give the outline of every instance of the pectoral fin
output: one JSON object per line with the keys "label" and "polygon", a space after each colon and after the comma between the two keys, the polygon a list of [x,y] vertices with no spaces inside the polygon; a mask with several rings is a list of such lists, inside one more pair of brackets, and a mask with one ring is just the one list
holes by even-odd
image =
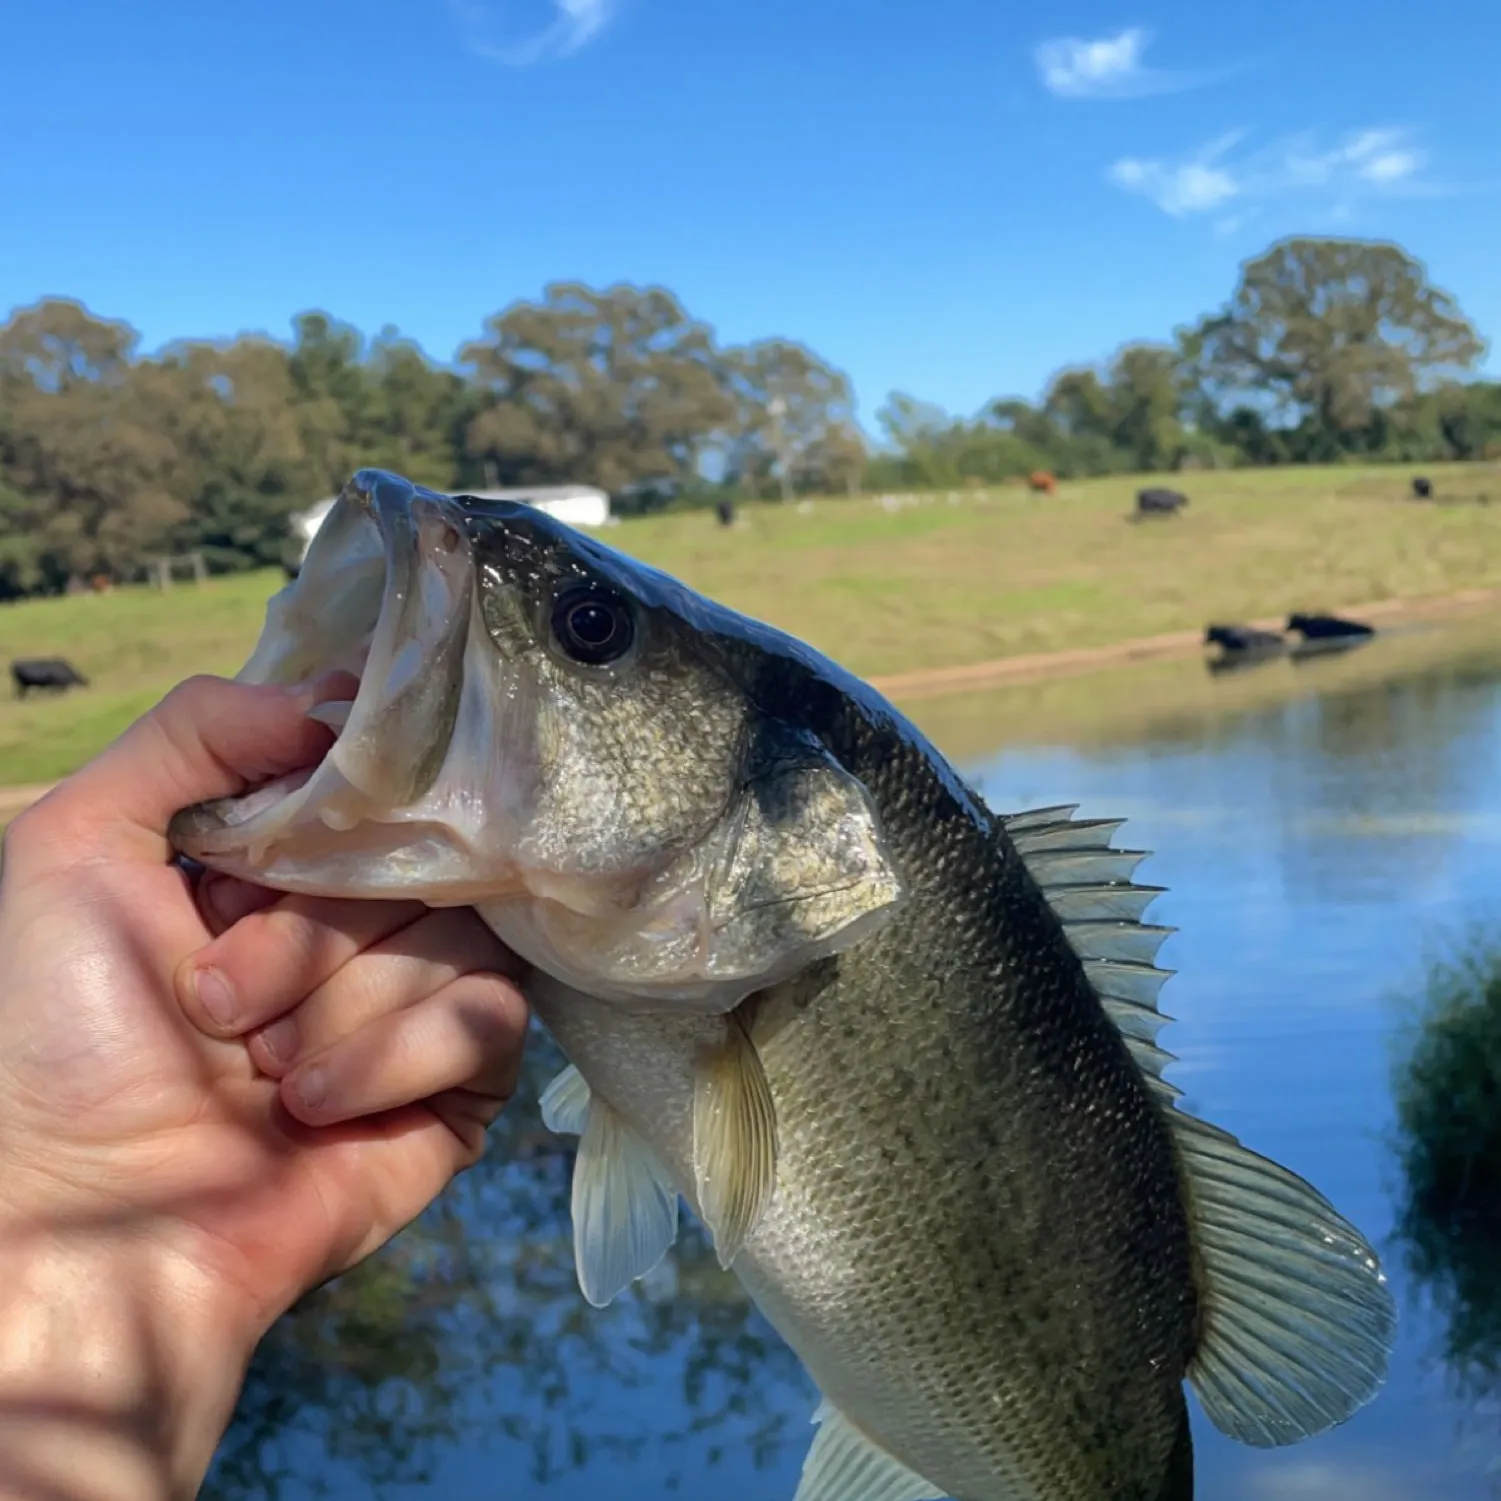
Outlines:
{"label": "pectoral fin", "polygon": [[765,1211],[774,1191],[777,1157],[775,1106],[760,1058],[738,1012],[727,1017],[725,1042],[700,1058],[695,1084],[693,1115],[693,1159],[700,1210],[713,1238],[720,1266],[728,1267]]}
{"label": "pectoral fin", "polygon": [[822,1402],[813,1417],[819,1428],[804,1464],[795,1501],[941,1501],[944,1493],[897,1461],[859,1431],[827,1400]]}
{"label": "pectoral fin", "polygon": [[569,1065],[554,1078],[540,1098],[540,1111],[545,1126],[555,1134],[582,1136],[587,1126],[592,1096],[588,1085],[576,1067]]}
{"label": "pectoral fin", "polygon": [[[633,1281],[656,1267],[676,1239],[678,1219],[677,1190],[651,1146],[606,1102],[595,1095],[587,1100],[587,1116],[577,1154],[572,1184],[572,1211],[577,1279],[584,1296],[594,1307],[606,1306]],[[566,1130],[579,1119],[578,1091],[565,1072],[553,1086],[564,1085],[552,1099],[550,1129]]]}

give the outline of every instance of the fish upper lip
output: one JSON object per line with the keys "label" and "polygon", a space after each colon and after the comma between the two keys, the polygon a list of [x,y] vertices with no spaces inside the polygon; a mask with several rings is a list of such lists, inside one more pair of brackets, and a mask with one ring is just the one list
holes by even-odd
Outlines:
{"label": "fish upper lip", "polygon": [[[196,858],[247,850],[253,863],[297,825],[316,818],[334,830],[358,820],[363,802],[373,810],[401,759],[391,760],[385,721],[391,700],[422,674],[435,643],[413,632],[424,624],[423,574],[439,554],[463,559],[447,565],[448,596],[439,603],[468,605],[472,590],[473,566],[464,511],[447,496],[421,489],[399,475],[363,468],[347,483],[312,542],[299,575],[271,600],[261,638],[236,680],[250,683],[311,684],[343,669],[359,679],[352,701],[334,692],[310,712],[335,730],[335,739],[319,762],[247,793],[182,810],[173,820],[168,837],[181,854]],[[380,569],[378,602],[368,620],[355,611],[355,630],[329,606],[314,614],[303,606],[321,590],[369,596],[375,570]],[[348,701],[347,715],[317,712]],[[378,555],[371,547],[368,527],[380,541]]]}

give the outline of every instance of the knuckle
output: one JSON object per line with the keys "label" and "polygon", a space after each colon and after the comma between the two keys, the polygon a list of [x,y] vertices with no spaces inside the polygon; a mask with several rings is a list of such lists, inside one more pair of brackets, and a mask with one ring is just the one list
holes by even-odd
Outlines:
{"label": "knuckle", "polygon": [[493,972],[500,977],[512,977],[518,971],[519,963],[516,957],[476,912],[469,908],[452,909],[460,952],[467,958],[472,969]]}
{"label": "knuckle", "polygon": [[191,676],[174,686],[161,701],[155,718],[170,735],[172,726],[185,720],[194,721],[209,711],[222,697],[225,680],[212,675],[199,673]]}
{"label": "knuckle", "polygon": [[266,910],[253,911],[226,928],[211,944],[212,962],[232,977],[253,1005],[273,1004],[308,992],[320,981],[320,935],[317,929],[299,914],[274,905]]}
{"label": "knuckle", "polygon": [[528,1011],[524,999],[513,983],[502,975],[485,973],[470,975],[466,987],[469,1004],[464,1007],[466,1018],[476,1027],[484,1041],[513,1047],[525,1036],[528,1020]]}

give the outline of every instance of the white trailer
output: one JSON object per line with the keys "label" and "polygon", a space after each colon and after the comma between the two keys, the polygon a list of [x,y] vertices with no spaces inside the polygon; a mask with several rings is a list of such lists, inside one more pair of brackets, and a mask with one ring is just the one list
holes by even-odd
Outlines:
{"label": "white trailer", "polygon": [[[609,494],[589,485],[562,485],[465,492],[481,499],[515,501],[532,506],[572,526],[591,528],[612,525],[619,519],[612,515]],[[286,571],[293,577],[299,571],[313,538],[338,498],[329,496],[291,518],[292,542]]]}
{"label": "white trailer", "polygon": [[574,484],[555,486],[524,487],[470,492],[477,498],[520,502],[534,507],[572,526],[593,528],[607,526],[614,522],[608,493],[592,486]]}

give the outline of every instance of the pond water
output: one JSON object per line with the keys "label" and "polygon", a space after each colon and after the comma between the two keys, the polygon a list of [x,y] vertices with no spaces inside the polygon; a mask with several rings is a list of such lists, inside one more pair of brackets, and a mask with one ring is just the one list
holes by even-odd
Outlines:
{"label": "pond water", "polygon": [[[1501,1390],[1444,1359],[1456,1344],[1501,1373],[1501,1332],[1491,1349],[1438,1309],[1406,1266],[1398,1225],[1403,1190],[1393,1081],[1411,1039],[1426,958],[1455,933],[1477,924],[1501,935],[1501,643],[1476,626],[1371,644],[1349,660],[1293,668],[1284,687],[1206,681],[1197,663],[1172,664],[1138,680],[1139,702],[1182,691],[1108,729],[1073,714],[1067,734],[1038,729],[1052,686],[967,699],[946,736],[943,705],[917,712],[999,809],[1077,802],[1085,816],[1128,816],[1118,843],[1154,851],[1137,879],[1169,888],[1150,916],[1177,928],[1160,961],[1178,972],[1162,993],[1184,1106],[1310,1178],[1381,1247],[1401,1305],[1401,1332],[1388,1385],[1350,1424],[1291,1450],[1255,1451],[1223,1439],[1194,1411],[1199,1496],[1227,1501],[1410,1501],[1501,1496]],[[589,1310],[575,1290],[567,1213],[570,1149],[540,1128],[534,1098],[558,1065],[545,1041],[532,1052],[524,1092],[497,1127],[491,1155],[380,1257],[307,1301],[266,1340],[206,1494],[574,1501],[679,1496],[727,1501],[791,1501],[811,1429],[812,1388],[796,1362],[691,1232],[661,1271],[606,1311]],[[1133,702],[1130,673],[1071,690],[1084,701]],[[1489,1327],[1501,1331],[1501,1285]]]}

